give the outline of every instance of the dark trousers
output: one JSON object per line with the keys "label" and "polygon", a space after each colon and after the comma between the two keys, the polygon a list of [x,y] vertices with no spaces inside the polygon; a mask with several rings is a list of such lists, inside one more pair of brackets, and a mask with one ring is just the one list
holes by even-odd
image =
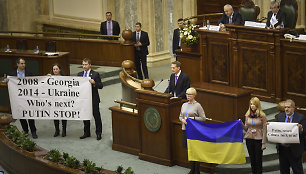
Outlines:
{"label": "dark trousers", "polygon": [[299,157],[295,157],[292,152],[290,147],[285,147],[280,145],[279,148],[279,157],[280,173],[283,174],[290,174],[290,167],[291,165],[294,174],[301,174],[305,173],[303,171],[302,158],[302,153]]}
{"label": "dark trousers", "polygon": [[254,174],[261,174],[262,172],[262,156],[263,152],[261,148],[262,148],[262,140],[246,139],[246,144],[250,158],[251,162],[252,172]]}
{"label": "dark trousers", "polygon": [[[148,74],[147,63],[147,55],[141,52],[136,50],[135,53],[135,62],[136,70],[138,75],[138,79],[141,79],[142,81],[143,77],[142,72],[143,70],[143,72],[145,79],[148,79],[149,78]],[[142,71],[141,71],[141,67],[142,67]]]}
{"label": "dark trousers", "polygon": [[[55,130],[59,132],[59,120],[54,120],[54,122]],[[63,131],[66,130],[67,122],[67,120],[62,120],[62,125]]]}
{"label": "dark trousers", "polygon": [[28,123],[31,131],[32,132],[36,132],[35,121],[32,119],[27,119],[29,120],[24,119],[20,119],[20,121],[22,128],[25,133],[28,133],[29,132]]}
{"label": "dark trousers", "polygon": [[182,146],[183,148],[187,148],[187,141],[186,130],[182,130]]}
{"label": "dark trousers", "polygon": [[[96,133],[97,135],[101,135],[102,133],[102,123],[99,107],[99,103],[93,102],[93,114],[95,122],[96,128]],[[90,135],[90,120],[85,120],[83,121],[84,125],[84,135]]]}

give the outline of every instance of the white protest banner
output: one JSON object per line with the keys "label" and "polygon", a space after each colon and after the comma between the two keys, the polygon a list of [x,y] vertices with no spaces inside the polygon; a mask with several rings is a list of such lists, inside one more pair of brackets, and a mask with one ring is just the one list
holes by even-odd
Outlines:
{"label": "white protest banner", "polygon": [[45,119],[68,120],[90,120],[92,117],[92,92],[91,85],[88,78],[83,77],[61,76],[44,76],[18,77],[9,76],[8,87],[13,119]]}
{"label": "white protest banner", "polygon": [[268,141],[278,143],[284,143],[288,144],[293,143],[300,143],[299,138],[299,132],[298,128],[297,123],[292,123],[274,122],[269,122],[269,124],[267,127],[267,135]]}

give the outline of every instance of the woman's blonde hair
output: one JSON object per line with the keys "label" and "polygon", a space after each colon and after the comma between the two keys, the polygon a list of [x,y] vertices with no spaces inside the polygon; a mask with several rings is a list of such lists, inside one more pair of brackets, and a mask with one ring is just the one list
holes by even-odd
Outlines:
{"label": "woman's blonde hair", "polygon": [[186,93],[196,96],[197,94],[197,92],[195,88],[190,87],[190,89],[189,87],[186,91]]}
{"label": "woman's blonde hair", "polygon": [[246,116],[250,116],[251,112],[251,103],[253,103],[256,107],[257,108],[255,113],[257,117],[262,117],[264,113],[262,110],[260,100],[256,97],[252,97],[254,98],[251,98],[249,102],[249,106],[248,110],[245,115]]}

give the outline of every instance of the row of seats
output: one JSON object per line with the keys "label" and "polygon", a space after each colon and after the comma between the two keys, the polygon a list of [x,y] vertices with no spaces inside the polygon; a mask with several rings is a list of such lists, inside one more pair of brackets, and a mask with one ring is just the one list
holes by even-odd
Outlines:
{"label": "row of seats", "polygon": [[[16,44],[16,48],[19,50],[24,50],[33,49],[35,48],[27,48],[27,40],[17,40]],[[48,52],[56,52],[56,41],[47,41],[46,44],[46,48],[44,50]]]}
{"label": "row of seats", "polygon": [[[281,0],[280,7],[280,8],[286,15],[286,20],[285,27],[294,29],[296,25],[298,14],[298,5],[296,0]],[[260,14],[260,9],[257,5],[256,6],[252,0],[243,0],[241,3],[239,10],[239,12],[242,16],[244,21],[258,21],[260,22],[267,18],[264,18],[258,19],[258,15]]]}

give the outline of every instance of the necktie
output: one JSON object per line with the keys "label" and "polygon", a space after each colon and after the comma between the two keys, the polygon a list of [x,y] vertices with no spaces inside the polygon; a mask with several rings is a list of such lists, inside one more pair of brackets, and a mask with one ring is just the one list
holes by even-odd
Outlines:
{"label": "necktie", "polygon": [[[140,41],[139,32],[136,32],[137,36],[136,34],[136,42],[138,43]],[[140,47],[136,47],[136,50],[140,51]]]}
{"label": "necktie", "polygon": [[112,30],[110,21],[106,22],[108,23],[107,30],[107,35],[112,35]]}
{"label": "necktie", "polygon": [[139,36],[139,32],[137,32],[136,41],[137,42],[139,42],[140,38]]}
{"label": "necktie", "polygon": [[177,83],[178,77],[179,76],[175,75],[175,86]]}
{"label": "necktie", "polygon": [[84,77],[87,77],[87,72],[85,70]]}
{"label": "necktie", "polygon": [[232,22],[232,17],[230,17],[229,20],[229,24],[233,23]]}
{"label": "necktie", "polygon": [[287,123],[290,123],[290,117],[287,117]]}

